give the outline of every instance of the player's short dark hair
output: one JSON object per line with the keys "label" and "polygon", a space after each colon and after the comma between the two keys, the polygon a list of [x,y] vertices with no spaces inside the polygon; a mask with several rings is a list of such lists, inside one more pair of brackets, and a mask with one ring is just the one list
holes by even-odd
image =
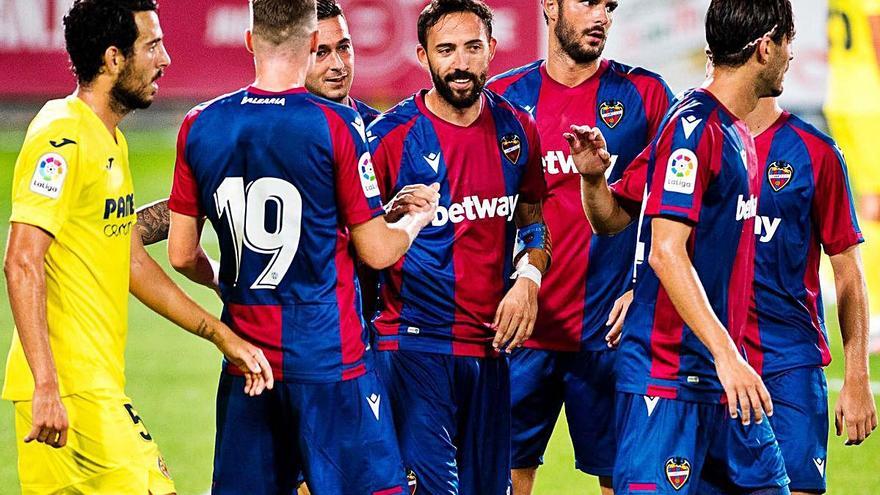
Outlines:
{"label": "player's short dark hair", "polygon": [[343,16],[343,11],[340,5],[334,0],[317,0],[317,19],[320,21],[325,19]]}
{"label": "player's short dark hair", "polygon": [[69,55],[72,70],[81,85],[86,85],[94,81],[104,64],[103,57],[108,47],[115,46],[127,57],[131,55],[139,33],[135,20],[135,13],[146,11],[157,11],[157,0],[76,0],[63,19],[66,48]]}
{"label": "player's short dark hair", "polygon": [[478,16],[484,24],[486,28],[488,36],[492,37],[492,25],[493,15],[489,7],[482,0],[432,0],[421,12],[418,19],[418,38],[419,42],[423,47],[427,48],[427,34],[428,30],[438,23],[446,15],[462,12],[469,12]]}
{"label": "player's short dark hair", "polygon": [[751,58],[757,48],[756,40],[768,34],[774,42],[781,43],[785,37],[793,37],[795,32],[793,12],[790,0],[712,0],[706,16],[706,37],[714,65],[736,67],[743,65]]}
{"label": "player's short dark hair", "polygon": [[275,45],[279,45],[292,38],[304,36],[310,33],[315,29],[316,15],[316,0],[251,0],[252,24],[252,31],[254,35]]}

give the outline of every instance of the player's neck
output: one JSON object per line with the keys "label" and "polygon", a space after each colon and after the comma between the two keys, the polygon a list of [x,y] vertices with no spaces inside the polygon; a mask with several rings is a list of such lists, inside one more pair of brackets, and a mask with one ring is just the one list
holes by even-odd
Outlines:
{"label": "player's neck", "polygon": [[303,87],[308,69],[307,64],[297,64],[285,57],[264,58],[255,58],[256,75],[253,86],[261,90],[269,92],[283,92],[291,89]]}
{"label": "player's neck", "polygon": [[476,103],[467,108],[461,109],[452,105],[439,95],[436,89],[432,88],[425,95],[424,99],[425,105],[434,115],[443,120],[456,125],[464,127],[468,126],[478,119],[482,109],[482,96],[478,99]]}
{"label": "player's neck", "polygon": [[94,112],[104,125],[114,140],[116,139],[116,128],[122,120],[129,112],[128,110],[114,110],[109,89],[101,88],[102,84],[97,81],[88,87],[78,86],[73,95],[84,102]]}
{"label": "player's neck", "polygon": [[736,117],[744,120],[757,106],[759,99],[755,91],[755,80],[743,72],[744,68],[736,69],[722,69],[716,67],[711,75],[705,82],[702,87],[707,90],[713,95]]}
{"label": "player's neck", "polygon": [[783,114],[783,110],[779,105],[777,99],[772,97],[768,97],[760,99],[755,109],[744,119],[750,130],[753,136],[758,136],[772,126],[779,118]]}
{"label": "player's neck", "polygon": [[590,63],[579,63],[574,60],[564,51],[556,38],[551,35],[549,43],[546,67],[547,72],[551,79],[561,84],[571,88],[579,85],[596,74],[601,64],[601,57],[598,57]]}

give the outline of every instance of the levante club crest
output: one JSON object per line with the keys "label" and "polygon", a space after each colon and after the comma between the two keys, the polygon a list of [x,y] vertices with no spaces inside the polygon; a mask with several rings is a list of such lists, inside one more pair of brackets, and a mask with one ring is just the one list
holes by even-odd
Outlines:
{"label": "levante club crest", "polygon": [[509,134],[502,137],[500,141],[501,150],[506,158],[514,165],[518,162],[521,154],[522,144],[520,137],[515,134]]}
{"label": "levante club crest", "polygon": [[793,176],[794,172],[793,166],[789,163],[781,161],[777,161],[770,164],[767,170],[767,178],[769,183],[775,192],[778,192],[789,184]]}
{"label": "levante club crest", "polygon": [[599,113],[602,120],[609,128],[613,129],[623,118],[625,109],[623,103],[615,100],[616,101],[606,101],[602,103],[599,108]]}
{"label": "levante club crest", "polygon": [[675,457],[667,460],[665,467],[666,476],[669,482],[677,492],[685,485],[689,478],[691,471],[691,465],[687,459]]}

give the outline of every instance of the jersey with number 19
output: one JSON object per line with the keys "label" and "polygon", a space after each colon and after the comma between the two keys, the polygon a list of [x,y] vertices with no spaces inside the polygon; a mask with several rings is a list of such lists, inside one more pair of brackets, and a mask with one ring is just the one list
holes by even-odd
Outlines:
{"label": "jersey with number 19", "polygon": [[367,372],[364,354],[366,344],[348,227],[363,223],[382,213],[379,194],[365,142],[363,121],[353,109],[324,100],[299,89],[281,93],[267,93],[252,87],[222,97],[195,108],[186,117],[179,136],[178,157],[169,208],[183,215],[208,217],[217,232],[221,250],[220,286],[224,303],[223,320],[241,334],[259,345],[265,351],[277,380],[326,383],[354,378]]}

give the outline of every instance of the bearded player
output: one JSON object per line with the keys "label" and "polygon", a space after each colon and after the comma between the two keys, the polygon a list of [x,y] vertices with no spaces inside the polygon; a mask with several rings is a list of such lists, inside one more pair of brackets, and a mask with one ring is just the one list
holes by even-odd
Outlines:
{"label": "bearded player", "polygon": [[145,251],[138,235],[131,235],[135,225],[134,196],[126,139],[117,126],[130,111],[149,107],[158,89],[157,81],[170,63],[153,0],[78,0],[64,18],[65,43],[78,83],[73,95],[46,103],[30,125],[13,176],[11,229],[4,268],[16,328],[8,359],[2,397],[15,403],[19,477],[23,493],[174,493],[174,486],[159,450],[125,392],[124,357],[127,333],[129,292],[156,312],[189,331],[216,343],[236,370],[245,376],[244,393],[251,396],[272,385],[271,368],[259,348],[243,341],[184,294]]}
{"label": "bearded player", "polygon": [[[389,209],[422,202],[417,193],[399,195],[409,184],[440,182],[441,202],[436,218],[420,235],[407,255],[387,271],[382,291],[383,306],[375,321],[382,378],[388,383],[401,448],[412,491],[430,493],[504,495],[509,489],[510,437],[510,381],[507,358],[498,352],[513,350],[528,337],[533,326],[541,277],[549,264],[549,240],[540,210],[546,187],[541,173],[539,132],[530,116],[483,86],[496,45],[492,35],[492,12],[478,0],[434,0],[419,15],[417,57],[435,84],[401,103],[372,123],[369,133],[379,185],[385,199],[398,196]],[[518,251],[513,250],[519,226]]]}
{"label": "bearded player", "polygon": [[572,124],[600,126],[614,161],[606,173],[610,181],[618,180],[635,157],[651,142],[667,110],[671,95],[664,81],[656,74],[601,58],[618,3],[614,0],[544,0],[543,5],[548,27],[548,58],[501,74],[488,83],[490,88],[531,112],[536,120],[541,137],[548,194],[543,206],[546,222],[554,244],[554,269],[543,279],[539,299],[539,312],[533,335],[511,359],[512,401],[512,474],[514,494],[531,494],[535,476],[563,404],[575,453],[577,469],[599,477],[603,492],[610,493],[616,446],[614,422],[615,379],[613,370],[616,353],[604,340],[610,329],[622,325],[631,293],[620,299],[630,288],[638,227],[633,223],[614,236],[596,236],[582,213],[579,175],[571,159],[563,134]]}

